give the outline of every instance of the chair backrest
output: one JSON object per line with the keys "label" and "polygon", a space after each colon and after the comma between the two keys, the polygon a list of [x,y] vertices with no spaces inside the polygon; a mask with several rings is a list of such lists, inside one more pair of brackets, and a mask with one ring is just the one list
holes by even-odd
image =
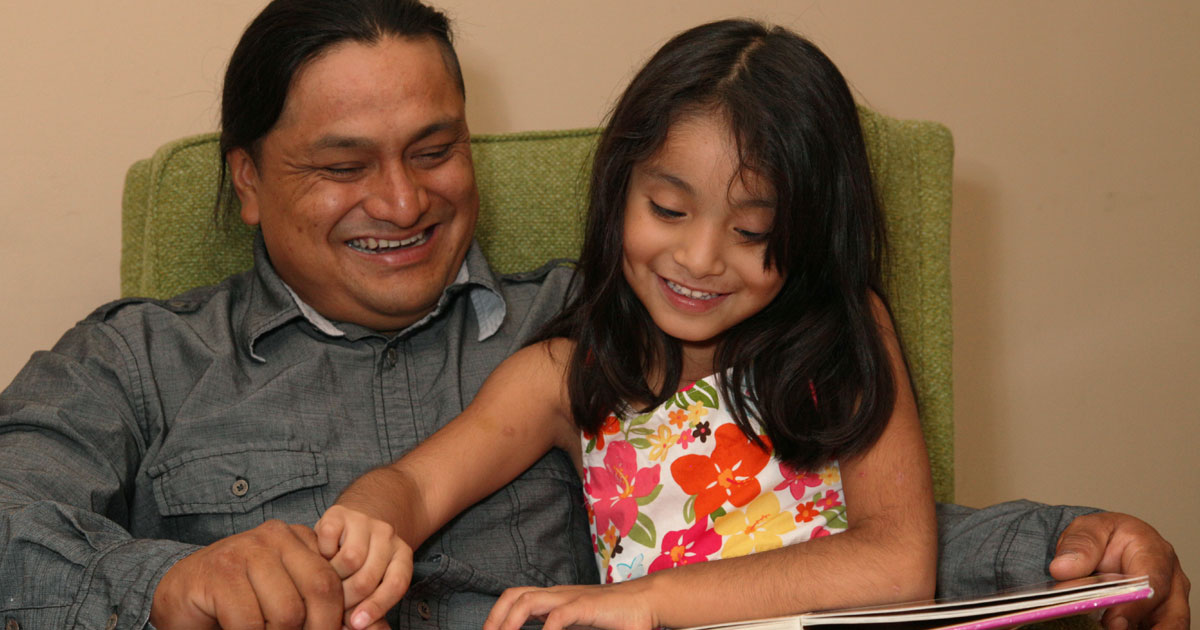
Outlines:
{"label": "chair backrest", "polygon": [[[932,462],[936,496],[945,502],[953,499],[953,456],[949,243],[953,146],[947,128],[933,122],[896,120],[859,108],[879,198],[886,213],[889,247],[885,265],[889,294],[911,372]],[[191,288],[213,283],[250,267],[252,230],[239,224],[218,230],[212,220],[218,170],[217,134],[204,134],[169,142],[148,159],[135,163],[127,174],[123,202],[121,294],[164,299]],[[600,132],[594,129],[475,136],[471,139],[481,204],[476,237],[490,262],[499,272],[527,271],[554,257],[575,257],[580,246],[589,157]]]}

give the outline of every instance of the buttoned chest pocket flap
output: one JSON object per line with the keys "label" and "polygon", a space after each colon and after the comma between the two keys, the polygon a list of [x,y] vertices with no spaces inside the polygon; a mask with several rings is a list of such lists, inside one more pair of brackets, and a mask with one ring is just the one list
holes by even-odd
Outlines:
{"label": "buttoned chest pocket flap", "polygon": [[191,451],[164,461],[149,470],[155,499],[161,515],[172,524],[176,539],[197,544],[208,544],[219,539],[254,527],[269,519],[312,525],[326,507],[323,492],[328,480],[324,458],[319,449],[301,444],[282,442],[232,445]]}

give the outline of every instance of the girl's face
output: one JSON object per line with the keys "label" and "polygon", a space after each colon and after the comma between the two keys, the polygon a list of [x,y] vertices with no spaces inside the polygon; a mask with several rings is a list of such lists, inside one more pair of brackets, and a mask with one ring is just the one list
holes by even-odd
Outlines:
{"label": "girl's face", "polygon": [[623,274],[660,329],[683,342],[685,352],[711,351],[724,332],[767,306],[780,291],[786,278],[774,267],[764,268],[766,237],[772,225],[776,204],[771,186],[755,173],[740,169],[735,143],[722,116],[709,114],[686,117],[672,126],[661,148],[650,158],[633,166],[626,202],[623,241]]}

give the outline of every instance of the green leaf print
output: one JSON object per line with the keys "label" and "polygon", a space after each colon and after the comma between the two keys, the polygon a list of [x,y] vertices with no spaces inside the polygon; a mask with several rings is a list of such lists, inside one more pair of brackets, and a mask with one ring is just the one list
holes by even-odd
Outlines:
{"label": "green leaf print", "polygon": [[585,448],[585,453],[590,453],[594,450],[597,440],[594,438],[590,439]]}
{"label": "green leaf print", "polygon": [[676,406],[683,410],[686,410],[689,404],[685,392],[677,392],[675,396],[671,399]]}
{"label": "green leaf print", "polygon": [[658,484],[647,496],[636,498],[636,503],[640,506],[644,506],[652,502],[658,495],[663,488],[663,484]]}
{"label": "green leaf print", "polygon": [[691,400],[699,403],[707,408],[716,408],[716,401],[699,388],[699,382],[697,386],[688,391],[687,395]]}
{"label": "green leaf print", "polygon": [[685,502],[683,508],[684,518],[686,523],[690,524],[694,523],[696,516],[695,517],[694,504],[696,499],[696,495],[691,495]]}
{"label": "green leaf print", "polygon": [[634,438],[627,441],[636,449],[645,449],[650,447],[651,443],[647,439],[643,438]]}
{"label": "green leaf print", "polygon": [[848,528],[848,522],[845,515],[845,506],[843,505],[821,512],[821,516],[825,518],[826,522],[828,528],[844,529]]}
{"label": "green leaf print", "polygon": [[652,549],[656,547],[656,533],[653,521],[649,516],[643,513],[639,513],[635,524],[630,531],[627,538],[639,544]]}
{"label": "green leaf print", "polygon": [[719,399],[718,392],[708,382],[701,380],[703,381],[697,381],[695,386],[692,391],[701,390],[708,394],[709,400],[703,404],[713,409],[719,409]]}
{"label": "green leaf print", "polygon": [[723,507],[719,507],[710,514],[710,522],[715,520],[723,516],[727,513]]}
{"label": "green leaf print", "polygon": [[647,423],[652,416],[651,412],[645,414],[641,414],[633,418],[628,424],[630,428]]}
{"label": "green leaf print", "polygon": [[654,431],[648,428],[644,427],[638,427],[630,430],[629,433],[639,435],[650,435],[654,434]]}

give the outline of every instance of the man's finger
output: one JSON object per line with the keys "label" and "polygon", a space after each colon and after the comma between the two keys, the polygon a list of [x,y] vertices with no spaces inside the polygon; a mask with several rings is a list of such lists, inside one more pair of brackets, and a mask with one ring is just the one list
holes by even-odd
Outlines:
{"label": "man's finger", "polygon": [[1106,550],[1112,537],[1114,526],[1110,519],[1105,519],[1100,515],[1092,514],[1076,518],[1063,532],[1058,541],[1055,557],[1049,567],[1050,574],[1057,580],[1067,580],[1086,576],[1098,570],[1109,550]]}
{"label": "man's finger", "polygon": [[283,565],[303,601],[304,607],[303,627],[307,630],[326,630],[339,627],[344,608],[342,595],[341,580],[326,559],[303,542],[298,541],[282,551],[280,557]]}
{"label": "man's finger", "polygon": [[[306,614],[305,603],[291,576],[277,556],[253,561],[248,566],[249,582],[257,599],[260,610],[259,616],[267,628],[300,628],[304,626]],[[222,628],[256,627],[256,624],[229,624],[222,620]]]}

